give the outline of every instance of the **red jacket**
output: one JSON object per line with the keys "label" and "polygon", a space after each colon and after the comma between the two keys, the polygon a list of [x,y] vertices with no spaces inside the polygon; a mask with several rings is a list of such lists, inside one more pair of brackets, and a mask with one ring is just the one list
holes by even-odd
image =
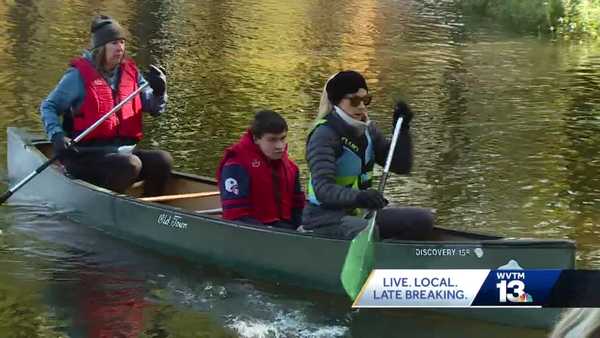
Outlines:
{"label": "red jacket", "polygon": [[[132,59],[126,59],[120,66],[120,77],[118,90],[114,93],[108,83],[94,67],[88,59],[81,57],[72,61],[71,65],[79,71],[83,80],[85,92],[84,99],[81,105],[79,114],[75,114],[73,121],[73,134],[78,135],[94,123],[121,101],[137,89],[138,70]],[[118,137],[135,139],[137,141],[141,140],[143,135],[142,126],[142,106],[141,97],[137,95],[120,109],[112,115],[82,140],[87,141],[94,139],[112,139]]]}
{"label": "red jacket", "polygon": [[[291,222],[293,209],[301,211],[304,206],[305,198],[300,186],[298,166],[289,158],[286,150],[281,160],[269,160],[254,142],[251,132],[247,131],[236,144],[226,149],[217,171],[217,178],[221,194],[221,199],[223,210],[223,218],[233,220],[243,217],[251,217],[265,224],[281,221]],[[278,183],[274,180],[278,178]]]}

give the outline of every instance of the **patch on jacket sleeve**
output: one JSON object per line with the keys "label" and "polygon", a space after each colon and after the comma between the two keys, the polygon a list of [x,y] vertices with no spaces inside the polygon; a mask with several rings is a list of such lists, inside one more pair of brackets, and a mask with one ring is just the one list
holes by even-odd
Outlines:
{"label": "patch on jacket sleeve", "polygon": [[231,164],[223,167],[221,175],[220,190],[222,199],[235,199],[248,198],[250,191],[249,176],[246,170],[241,165]]}

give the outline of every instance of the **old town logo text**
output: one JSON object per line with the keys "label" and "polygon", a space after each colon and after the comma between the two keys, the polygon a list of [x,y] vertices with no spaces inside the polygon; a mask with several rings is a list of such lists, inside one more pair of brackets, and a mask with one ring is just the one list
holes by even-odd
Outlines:
{"label": "old town logo text", "polygon": [[163,225],[175,228],[182,229],[186,229],[188,226],[188,224],[182,221],[182,217],[180,216],[168,214],[163,213],[159,215],[157,219],[157,223]]}

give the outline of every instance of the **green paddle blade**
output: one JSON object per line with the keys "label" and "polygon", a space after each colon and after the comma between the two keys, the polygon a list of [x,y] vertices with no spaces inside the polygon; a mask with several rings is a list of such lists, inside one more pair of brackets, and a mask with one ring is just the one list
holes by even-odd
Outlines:
{"label": "green paddle blade", "polygon": [[368,224],[352,241],[349,247],[344,263],[340,277],[343,286],[348,296],[353,300],[357,297],[365,282],[374,266],[374,250],[373,231],[375,224],[375,213],[369,220]]}

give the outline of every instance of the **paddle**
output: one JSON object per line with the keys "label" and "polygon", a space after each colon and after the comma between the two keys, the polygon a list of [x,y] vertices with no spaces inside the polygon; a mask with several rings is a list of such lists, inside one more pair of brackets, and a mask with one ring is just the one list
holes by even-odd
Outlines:
{"label": "paddle", "polygon": [[[82,139],[90,133],[124,105],[133,98],[149,84],[145,83],[124,99],[98,120],[79,135],[68,144],[67,149],[71,149]],[[48,167],[57,160],[59,159],[60,155],[55,155],[32,172],[3,194],[0,198],[0,204],[2,204],[23,186]]]}
{"label": "paddle", "polygon": [[[357,297],[363,285],[374,266],[374,248],[373,233],[375,226],[377,210],[373,210],[368,217],[369,217],[367,226],[359,233],[355,237],[350,244],[344,263],[340,277],[343,286],[349,297],[353,300]],[[378,190],[383,193],[388,176],[393,156],[403,120],[400,116],[395,127],[383,172],[379,185]]]}

